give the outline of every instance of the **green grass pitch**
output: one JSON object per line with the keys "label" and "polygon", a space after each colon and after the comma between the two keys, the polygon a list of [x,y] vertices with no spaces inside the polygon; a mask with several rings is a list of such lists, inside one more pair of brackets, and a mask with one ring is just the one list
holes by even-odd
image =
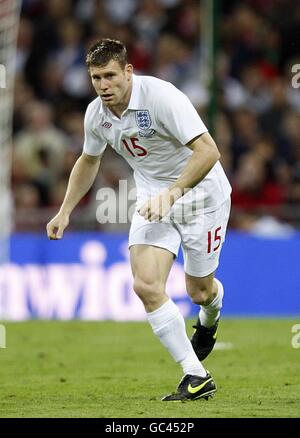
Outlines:
{"label": "green grass pitch", "polygon": [[[232,349],[214,350],[205,362],[205,366],[212,372],[219,390],[213,399],[182,403],[162,403],[159,398],[175,389],[181,376],[181,369],[168,355],[146,322],[117,323],[113,322],[47,322],[35,321],[20,323],[6,323],[6,348],[0,350],[0,417],[74,417],[137,418],[268,417],[300,417],[300,349],[293,349],[291,343],[292,335],[291,328],[298,320],[223,319],[220,324],[218,342],[232,343]],[[188,332],[191,333],[192,321],[187,321]]]}

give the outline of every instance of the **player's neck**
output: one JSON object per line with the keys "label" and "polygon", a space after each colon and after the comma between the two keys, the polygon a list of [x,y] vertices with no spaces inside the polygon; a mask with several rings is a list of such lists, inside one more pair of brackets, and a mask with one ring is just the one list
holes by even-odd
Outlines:
{"label": "player's neck", "polygon": [[120,119],[121,119],[122,115],[126,109],[127,107],[127,105],[123,105],[119,104],[121,105],[114,106],[110,108],[109,108],[112,113],[117,117]]}

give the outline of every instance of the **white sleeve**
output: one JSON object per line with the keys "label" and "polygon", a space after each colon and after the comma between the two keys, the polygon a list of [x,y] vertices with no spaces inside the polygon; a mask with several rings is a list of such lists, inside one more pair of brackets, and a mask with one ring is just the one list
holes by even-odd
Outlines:
{"label": "white sleeve", "polygon": [[158,122],[162,124],[169,133],[181,143],[185,145],[196,137],[208,131],[205,125],[196,110],[187,96],[175,87],[171,86],[167,93],[161,93],[157,103],[156,115]]}
{"label": "white sleeve", "polygon": [[89,155],[96,156],[102,156],[106,148],[107,144],[106,140],[99,134],[93,129],[92,118],[92,112],[90,107],[88,107],[85,115],[84,122],[84,134],[85,138],[84,139],[83,152]]}

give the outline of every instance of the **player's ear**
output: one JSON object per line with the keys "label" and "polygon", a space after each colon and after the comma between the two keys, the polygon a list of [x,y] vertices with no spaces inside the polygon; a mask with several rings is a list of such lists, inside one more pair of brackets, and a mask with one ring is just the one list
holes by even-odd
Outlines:
{"label": "player's ear", "polygon": [[126,64],[125,68],[125,72],[127,77],[127,79],[131,79],[131,77],[133,73],[133,68],[132,64]]}

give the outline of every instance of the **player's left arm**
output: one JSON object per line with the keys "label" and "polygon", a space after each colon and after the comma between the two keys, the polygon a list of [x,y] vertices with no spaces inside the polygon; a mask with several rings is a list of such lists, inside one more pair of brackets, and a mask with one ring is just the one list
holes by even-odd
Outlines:
{"label": "player's left arm", "polygon": [[203,180],[208,173],[220,158],[220,153],[214,141],[208,132],[205,132],[190,141],[186,146],[193,150],[193,154],[192,154],[178,179],[165,190],[156,197],[151,199],[140,209],[139,213],[146,219],[150,221],[157,221],[162,219],[169,211],[172,206],[176,201],[178,199]]}
{"label": "player's left arm", "polygon": [[187,145],[193,152],[182,172],[180,176],[168,189],[170,194],[174,196],[175,200],[174,202],[192,188],[202,181],[216,163],[220,158],[220,153],[214,141],[208,132],[206,132],[190,141]]}

